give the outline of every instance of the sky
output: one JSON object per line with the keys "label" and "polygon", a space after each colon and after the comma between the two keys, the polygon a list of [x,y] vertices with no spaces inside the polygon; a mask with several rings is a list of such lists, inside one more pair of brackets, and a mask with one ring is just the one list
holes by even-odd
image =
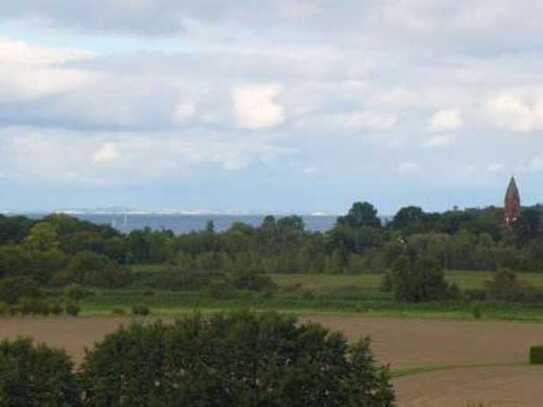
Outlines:
{"label": "sky", "polygon": [[525,0],[342,0],[179,1],[175,0],[20,0],[0,3],[0,209],[17,211],[117,207],[145,209],[206,209],[217,211],[344,213],[354,201],[370,201],[386,216],[407,205],[417,205],[428,211],[442,211],[450,208],[501,205],[509,176],[515,175],[525,205],[543,202],[543,3]]}

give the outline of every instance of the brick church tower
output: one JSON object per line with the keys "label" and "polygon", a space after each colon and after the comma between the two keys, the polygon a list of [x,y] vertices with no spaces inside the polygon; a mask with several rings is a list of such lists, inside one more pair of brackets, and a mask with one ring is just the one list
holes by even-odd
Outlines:
{"label": "brick church tower", "polygon": [[505,224],[507,228],[511,229],[512,225],[517,221],[520,215],[520,196],[514,177],[511,177],[505,196],[504,208]]}

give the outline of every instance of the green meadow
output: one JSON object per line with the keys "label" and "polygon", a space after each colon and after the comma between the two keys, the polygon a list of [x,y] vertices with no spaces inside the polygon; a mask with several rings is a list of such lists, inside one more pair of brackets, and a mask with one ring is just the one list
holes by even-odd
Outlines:
{"label": "green meadow", "polygon": [[[392,294],[380,291],[383,274],[338,275],[322,274],[273,274],[272,278],[278,287],[272,294],[257,293],[243,290],[215,296],[203,291],[172,291],[135,289],[115,290],[96,290],[94,294],[82,299],[82,315],[112,315],[112,309],[129,314],[133,305],[147,305],[155,315],[175,315],[197,310],[204,312],[215,312],[245,308],[257,310],[277,310],[299,314],[318,313],[347,314],[362,314],[370,316],[419,317],[437,318],[476,319],[474,310],[477,309],[481,319],[499,319],[536,321],[543,320],[543,304],[520,304],[460,301],[416,304],[399,303],[393,300]],[[492,277],[492,272],[462,271],[449,271],[445,273],[448,281],[456,283],[461,290],[472,290],[483,289],[486,281]],[[519,273],[519,279],[538,287],[543,287],[543,274],[535,273]],[[165,266],[136,266],[134,273],[157,273],[163,270]]]}

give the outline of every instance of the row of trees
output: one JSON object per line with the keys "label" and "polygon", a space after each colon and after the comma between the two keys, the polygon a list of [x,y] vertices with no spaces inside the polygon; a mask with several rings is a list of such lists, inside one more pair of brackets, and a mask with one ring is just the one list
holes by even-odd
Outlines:
{"label": "row of trees", "polygon": [[258,227],[235,222],[227,231],[216,232],[211,221],[205,230],[178,235],[169,230],[152,230],[148,228],[123,234],[108,226],[94,224],[65,215],[51,215],[40,220],[0,216],[0,279],[30,277],[38,286],[64,286],[75,283],[88,286],[114,288],[127,286],[139,278],[130,273],[129,266],[139,264],[168,264],[168,272],[148,280],[155,285],[165,287],[198,288],[197,282],[214,275],[232,285],[244,285],[239,281],[249,281],[248,285],[262,285],[261,273],[343,273],[384,272],[390,269],[407,250],[431,261],[443,269],[480,270],[495,270],[505,267],[513,270],[538,271],[543,269],[542,207],[525,208],[511,232],[503,227],[503,210],[496,208],[457,210],[440,213],[426,213],[418,207],[404,207],[389,221],[383,222],[374,207],[366,202],[356,202],[346,215],[338,218],[334,228],[325,232],[307,232],[301,217],[293,216],[277,218],[268,215]]}

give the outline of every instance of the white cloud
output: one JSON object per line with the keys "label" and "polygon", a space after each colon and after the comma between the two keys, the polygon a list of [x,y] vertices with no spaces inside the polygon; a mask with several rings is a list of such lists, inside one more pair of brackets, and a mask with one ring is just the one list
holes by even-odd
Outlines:
{"label": "white cloud", "polygon": [[458,109],[448,109],[444,110],[441,110],[434,113],[429,120],[428,129],[433,132],[439,132],[446,131],[455,130],[459,129],[463,127],[463,121],[461,113]]}
{"label": "white cloud", "polygon": [[240,171],[257,162],[268,166],[297,152],[291,148],[273,146],[263,142],[232,138],[226,140],[208,139],[197,134],[182,138],[171,133],[125,133],[121,135],[109,134],[89,134],[83,137],[74,131],[62,130],[43,130],[32,128],[7,128],[0,130],[0,140],[1,152],[5,157],[2,168],[8,174],[25,178],[44,179],[57,183],[77,181],[84,184],[99,184],[138,183],[156,179],[174,178],[188,175],[200,165],[213,164],[227,171]]}
{"label": "white cloud", "polygon": [[21,66],[25,69],[35,66],[43,66],[57,64],[63,64],[68,62],[85,60],[93,58],[95,54],[89,51],[78,49],[49,48],[35,45],[23,41],[4,38],[0,37],[0,65],[4,65],[8,64]]}
{"label": "white cloud", "polygon": [[407,161],[400,164],[397,168],[398,175],[399,174],[403,176],[404,175],[413,175],[418,174],[420,173],[422,169],[420,165],[416,163],[411,161]]}
{"label": "white cloud", "polygon": [[196,110],[193,104],[189,103],[182,103],[177,105],[175,109],[173,118],[175,123],[178,124],[183,125],[190,121],[190,120],[194,118]]}
{"label": "white cloud", "polygon": [[246,85],[234,88],[232,94],[234,115],[238,126],[242,128],[253,129],[258,129],[274,127],[280,125],[285,119],[284,108],[274,100],[281,92],[281,87],[276,84],[268,84],[266,85]]}
{"label": "white cloud", "polygon": [[492,163],[487,166],[487,170],[489,173],[496,174],[500,174],[504,172],[505,168],[505,167],[503,164],[499,163]]}
{"label": "white cloud", "polygon": [[95,54],[84,50],[70,49],[56,49],[33,45],[25,42],[0,38],[0,102],[19,101],[26,101],[45,96],[67,92],[79,89],[94,82],[99,75],[65,66],[67,62],[84,61],[94,58]]}
{"label": "white cloud", "polygon": [[397,123],[397,115],[367,110],[361,111],[353,111],[319,115],[312,115],[302,118],[297,124],[298,127],[315,131],[340,131],[338,132],[346,131],[350,132],[354,131],[369,130],[374,130],[378,131],[389,130],[395,127]]}
{"label": "white cloud", "polygon": [[516,171],[520,173],[536,174],[539,173],[543,172],[543,157],[541,156],[536,156],[527,161],[528,162],[523,162],[516,167]]}
{"label": "white cloud", "polygon": [[455,142],[455,138],[456,138],[454,134],[444,134],[442,135],[437,135],[432,137],[423,143],[422,146],[425,147],[429,148],[442,147],[450,145]]}
{"label": "white cloud", "polygon": [[359,111],[357,112],[339,113],[331,116],[327,119],[331,124],[349,129],[353,129],[360,130],[364,129],[379,130],[385,130],[393,128],[397,122],[397,118],[395,115],[387,114],[371,111]]}
{"label": "white cloud", "polygon": [[543,97],[538,95],[520,94],[515,91],[510,93],[504,93],[492,98],[486,103],[485,110],[490,123],[495,126],[517,132],[530,132],[536,130],[543,129]]}
{"label": "white cloud", "polygon": [[97,163],[106,163],[110,162],[115,161],[121,157],[117,149],[117,145],[114,143],[104,143],[93,155],[93,161]]}

